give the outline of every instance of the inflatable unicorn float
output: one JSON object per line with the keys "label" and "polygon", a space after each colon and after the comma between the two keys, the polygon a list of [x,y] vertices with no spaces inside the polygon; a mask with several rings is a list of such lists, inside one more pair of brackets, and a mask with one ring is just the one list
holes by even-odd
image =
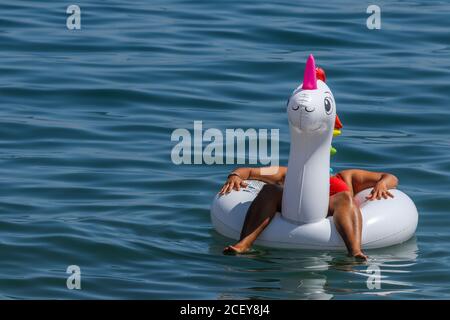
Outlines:
{"label": "inflatable unicorn float", "polygon": [[[330,152],[333,131],[335,133],[336,106],[334,97],[330,89],[324,81],[317,79],[314,58],[310,55],[306,64],[303,83],[293,91],[287,105],[287,112],[291,138],[289,159],[282,200],[282,212],[276,215],[268,226],[259,237],[256,243],[267,247],[338,250],[345,249],[345,245],[336,228],[332,216],[327,218],[329,199]],[[354,196],[360,206],[363,220],[362,235],[362,246],[365,250],[390,246],[404,242],[414,235],[418,221],[418,212],[412,200],[404,193],[398,189],[390,190],[395,198],[369,201],[364,198],[370,194],[371,189],[365,189]],[[225,195],[216,195],[211,206],[211,219],[216,230],[224,236],[238,240],[248,208],[265,183],[254,180],[247,180],[248,186]]]}

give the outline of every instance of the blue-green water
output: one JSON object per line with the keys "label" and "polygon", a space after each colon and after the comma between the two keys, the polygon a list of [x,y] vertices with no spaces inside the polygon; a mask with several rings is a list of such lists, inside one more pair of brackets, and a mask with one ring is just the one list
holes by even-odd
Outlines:
{"label": "blue-green water", "polygon": [[[281,298],[390,299],[450,298],[450,217],[449,213],[450,129],[450,38],[449,28],[450,3],[446,1],[376,1],[381,8],[382,30],[368,30],[366,24],[368,2],[354,1],[317,2],[272,1],[271,5],[257,1],[75,1],[81,8],[81,30],[66,29],[67,3],[48,1],[14,1],[0,6],[0,298],[132,298],[145,299],[212,298]],[[285,102],[292,89],[301,81],[306,55],[314,53],[317,63],[325,68],[345,131],[334,143],[339,152],[333,160],[334,169],[359,168],[392,172],[400,178],[400,188],[413,198],[421,214],[416,238],[403,245],[369,252],[371,264],[381,267],[382,282],[380,290],[369,290],[366,285],[368,264],[355,264],[342,253],[261,249],[257,254],[239,257],[222,256],[221,250],[229,241],[212,230],[208,206],[232,165],[173,165],[169,155],[175,143],[169,139],[175,128],[192,129],[194,120],[202,120],[204,128],[280,128],[280,163],[287,164],[289,141]],[[66,267],[77,264],[81,269],[81,290],[66,289]]]}

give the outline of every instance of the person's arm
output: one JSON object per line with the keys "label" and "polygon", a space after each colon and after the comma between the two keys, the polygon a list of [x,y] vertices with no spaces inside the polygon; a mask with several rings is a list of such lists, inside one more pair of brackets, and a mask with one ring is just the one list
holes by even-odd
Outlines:
{"label": "person's arm", "polygon": [[[263,181],[267,183],[279,183],[283,181],[286,173],[287,169],[286,167],[280,167],[251,168],[246,167],[238,168],[232,171],[228,177],[227,180],[219,192],[219,194],[223,194],[231,192],[232,189],[239,191],[241,187],[245,187],[248,185],[243,181],[248,179],[255,180],[259,180]],[[265,172],[276,172],[273,174],[268,175],[262,173],[262,169]]]}
{"label": "person's arm", "polygon": [[368,188],[373,188],[370,195],[366,197],[369,200],[381,199],[382,198],[386,199],[389,197],[393,198],[394,196],[389,191],[389,189],[397,188],[398,182],[398,178],[392,174],[381,172],[373,172],[364,170],[352,169],[350,170],[345,170],[339,173],[343,178],[346,183],[351,186],[354,194],[356,194],[361,191]]}

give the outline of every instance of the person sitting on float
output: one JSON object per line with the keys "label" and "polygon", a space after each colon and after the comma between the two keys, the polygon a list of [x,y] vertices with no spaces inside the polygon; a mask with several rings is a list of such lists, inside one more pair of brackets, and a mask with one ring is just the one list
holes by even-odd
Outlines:
{"label": "person sitting on float", "polygon": [[[361,250],[362,224],[362,218],[360,208],[353,196],[366,188],[374,188],[367,198],[369,200],[379,200],[394,196],[388,190],[398,187],[398,179],[394,175],[383,172],[374,172],[356,169],[348,169],[340,172],[330,178],[330,192],[328,212],[328,216],[333,216],[334,223],[346,246],[349,255],[358,259],[367,260],[367,255]],[[245,180],[259,180],[266,183],[248,209],[241,233],[239,241],[233,245],[226,246],[222,252],[229,254],[239,254],[248,252],[253,243],[268,225],[277,212],[281,212],[283,186],[287,171],[287,167],[278,167],[252,168],[244,167],[235,169],[228,177],[219,194],[225,194],[234,190],[239,191],[241,187],[246,188]],[[317,78],[325,82],[326,77],[323,69],[317,67],[316,72]],[[337,115],[334,129],[341,129],[342,125]],[[266,175],[261,172],[268,172],[268,169],[276,174]]]}

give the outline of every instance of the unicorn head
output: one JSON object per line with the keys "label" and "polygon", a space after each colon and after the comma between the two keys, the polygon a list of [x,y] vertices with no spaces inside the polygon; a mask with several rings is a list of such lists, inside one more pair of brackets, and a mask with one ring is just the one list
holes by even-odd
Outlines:
{"label": "unicorn head", "polygon": [[310,133],[328,133],[333,130],[336,113],[335,101],[332,93],[328,86],[321,80],[316,78],[316,70],[314,58],[311,54],[306,63],[303,82],[292,94],[288,101],[287,109],[289,122],[291,126],[301,132]]}
{"label": "unicorn head", "polygon": [[303,82],[293,93],[288,102],[287,108],[291,138],[288,168],[285,179],[282,203],[282,216],[288,220],[298,223],[313,223],[325,218],[328,212],[329,194],[330,149],[336,115],[336,109],[334,97],[325,82],[317,78],[314,58],[310,54],[306,64]]}

